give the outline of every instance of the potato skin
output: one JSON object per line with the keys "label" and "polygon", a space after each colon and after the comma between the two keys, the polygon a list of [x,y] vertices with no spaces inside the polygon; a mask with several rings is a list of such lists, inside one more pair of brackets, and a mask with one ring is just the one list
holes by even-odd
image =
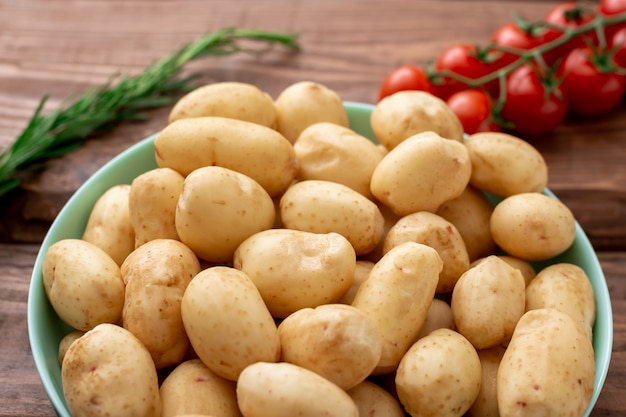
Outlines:
{"label": "potato skin", "polygon": [[242,271],[252,280],[273,317],[284,318],[302,308],[311,308],[334,302],[349,290],[352,284],[356,265],[356,256],[353,248],[349,241],[338,233],[315,233],[286,229],[271,229],[254,234],[239,245],[233,257],[233,267]]}
{"label": "potato skin", "polygon": [[434,298],[429,307],[426,318],[417,337],[418,340],[426,336],[436,329],[443,328],[447,328],[452,330],[456,330],[456,327],[454,323],[451,307],[447,302],[438,298]]}
{"label": "potato skin", "polygon": [[72,416],[133,416],[160,417],[162,408],[159,390],[157,372],[149,353],[138,339],[121,327],[113,324],[105,323],[95,327],[74,342],[68,349],[63,361],[61,382],[68,408]]}
{"label": "potato skin", "polygon": [[500,364],[497,375],[497,396],[500,415],[513,417],[538,416],[582,416],[588,405],[593,394],[595,370],[593,346],[582,326],[569,315],[556,309],[544,308],[526,312],[520,320]]}
{"label": "potato skin", "polygon": [[258,361],[277,362],[280,356],[280,343],[276,325],[254,284],[244,272],[226,266],[215,266],[203,270],[192,279],[183,296],[181,308],[183,323],[194,351],[206,366],[212,371],[223,378],[235,381],[243,369],[250,364]]}
{"label": "potato skin", "polygon": [[179,364],[163,381],[160,388],[160,394],[162,399],[163,409],[162,417],[172,417],[195,414],[202,415],[212,415],[226,417],[240,417],[236,396],[236,386],[234,382],[220,377],[213,373],[198,359],[190,359]]}
{"label": "potato skin", "polygon": [[47,249],[42,268],[42,280],[46,294],[55,311],[63,321],[75,329],[85,331],[89,330],[101,323],[116,323],[121,317],[124,301],[124,295],[125,289],[119,266],[106,252],[94,244],[78,239],[64,239],[53,244]]}
{"label": "potato skin", "polygon": [[304,368],[285,362],[277,363],[257,362],[246,367],[241,374],[237,382],[237,396],[240,409],[244,417],[317,417],[321,416],[336,417],[359,417],[358,410],[356,405],[344,390],[321,376]]}
{"label": "potato skin", "polygon": [[201,269],[199,261],[193,251],[181,242],[170,239],[156,239],[148,242],[133,251],[122,264],[121,271],[125,284],[125,300],[122,317],[122,325],[139,339],[151,354],[157,368],[160,369],[176,365],[184,359],[189,346],[189,342],[182,322],[181,311],[181,300],[187,286],[191,280]]}
{"label": "potato skin", "polygon": [[135,235],[130,216],[129,207],[129,200],[130,186],[126,184],[122,184],[111,187],[107,190],[99,197],[91,211],[83,234],[82,239],[99,247],[109,254],[118,265],[121,265],[125,258],[134,248]]}
{"label": "potato skin", "polygon": [[497,374],[500,362],[505,352],[506,348],[502,346],[498,346],[488,349],[478,350],[478,354],[481,364],[482,378],[480,391],[475,401],[465,415],[468,417],[499,417],[500,415],[498,408],[497,395]]}
{"label": "potato skin", "polygon": [[444,138],[459,141],[463,141],[463,128],[459,119],[443,100],[429,93],[420,91],[402,91],[385,98],[377,103],[371,115],[371,123],[372,129],[378,141],[388,149],[392,150],[406,139],[416,134],[424,132],[434,132]]}
{"label": "potato skin", "polygon": [[481,384],[481,365],[477,352],[467,339],[455,331],[448,329],[438,329],[413,344],[401,360],[395,378],[398,396],[405,409],[411,416],[418,417],[424,416],[453,417],[461,417],[471,407],[479,392]]}
{"label": "potato skin", "polygon": [[296,311],[281,322],[278,327],[282,350],[281,359],[286,362],[292,363],[313,371],[329,380],[345,390],[352,388],[365,380],[378,364],[382,351],[382,339],[375,324],[360,310],[352,306],[340,304],[324,304],[313,309],[307,308]]}
{"label": "potato skin", "polygon": [[506,198],[496,205],[491,217],[490,225],[494,241],[509,255],[529,261],[538,261],[550,259],[560,254],[569,248],[575,239],[576,233],[575,220],[573,214],[565,204],[544,194],[534,193],[521,193]]}
{"label": "potato skin", "polygon": [[170,123],[180,119],[197,117],[214,116],[230,118],[254,123],[271,128],[276,127],[277,112],[272,99],[268,94],[254,85],[240,82],[224,81],[205,85],[194,89],[179,99],[171,110],[168,121]]}
{"label": "potato skin", "polygon": [[402,357],[415,340],[426,318],[429,307],[433,298],[443,263],[436,250],[428,246],[414,242],[406,242],[388,251],[372,269],[367,280],[362,283],[351,304],[362,311],[376,324],[383,340],[382,354],[378,365],[373,373],[378,374],[389,373],[396,369]]}
{"label": "potato skin", "polygon": [[402,216],[421,211],[436,212],[441,204],[462,194],[469,181],[471,173],[471,165],[467,149],[462,143],[446,139],[434,132],[424,132],[409,137],[389,152],[377,166],[372,176],[370,187],[373,195],[382,203],[391,208],[397,215]]}
{"label": "potato skin", "polygon": [[375,383],[366,380],[346,392],[350,396],[357,406],[359,411],[359,416],[376,417],[405,417],[404,410],[396,398],[387,391]]}

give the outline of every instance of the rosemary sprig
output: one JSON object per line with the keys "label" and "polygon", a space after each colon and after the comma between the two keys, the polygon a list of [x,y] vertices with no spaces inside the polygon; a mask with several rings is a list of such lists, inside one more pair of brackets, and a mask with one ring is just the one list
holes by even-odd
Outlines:
{"label": "rosemary sprig", "polygon": [[0,152],[0,197],[21,184],[21,174],[37,167],[42,161],[65,154],[81,146],[82,142],[91,135],[104,132],[123,121],[145,119],[144,110],[174,104],[178,92],[191,90],[193,77],[179,78],[180,72],[187,63],[202,57],[231,55],[245,50],[240,44],[241,40],[259,41],[269,44],[280,44],[292,49],[298,49],[297,35],[244,29],[229,28],[212,33],[208,33],[196,41],[189,43],[158,61],[150,65],[140,74],[133,76],[118,75],[113,77],[102,86],[90,90],[81,96],[66,102],[48,114],[41,114],[48,97],[43,97],[26,127],[12,145]]}

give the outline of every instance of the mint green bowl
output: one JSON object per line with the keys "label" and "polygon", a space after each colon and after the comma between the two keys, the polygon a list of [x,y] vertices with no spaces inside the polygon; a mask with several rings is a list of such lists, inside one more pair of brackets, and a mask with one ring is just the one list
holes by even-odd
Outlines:
{"label": "mint green bowl", "polygon": [[[58,345],[63,336],[73,330],[59,319],[45,296],[42,280],[42,262],[47,249],[54,242],[67,238],[80,238],[92,207],[105,190],[116,184],[129,184],[136,176],[157,167],[153,152],[153,141],[155,136],[151,136],[126,150],[109,162],[84,183],[70,199],[52,224],[43,242],[33,270],[28,301],[28,326],[31,348],[36,367],[44,387],[57,414],[62,417],[70,417],[64,398],[61,382],[61,372],[58,360]],[[576,264],[585,270],[594,289],[597,306],[597,317],[593,334],[593,343],[595,351],[596,368],[595,385],[592,400],[585,416],[589,415],[600,393],[608,371],[612,349],[613,333],[613,326],[611,304],[607,285],[600,265],[593,248],[580,226],[576,223],[576,239],[571,248],[550,263],[567,262]],[[369,119],[373,106],[369,104],[346,102],[351,128],[361,134],[373,139],[374,136],[370,127]],[[546,194],[556,198],[550,191],[546,190]],[[546,263],[535,265],[540,268]]]}

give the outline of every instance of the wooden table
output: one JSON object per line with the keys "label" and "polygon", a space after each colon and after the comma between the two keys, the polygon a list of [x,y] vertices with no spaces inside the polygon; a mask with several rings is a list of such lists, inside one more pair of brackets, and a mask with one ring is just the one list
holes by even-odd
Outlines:
{"label": "wooden table", "polygon": [[[375,103],[378,85],[388,70],[402,63],[424,64],[447,46],[460,41],[485,45],[489,35],[515,11],[530,19],[540,19],[556,1],[494,1],[388,0],[383,1],[331,0],[301,1],[259,0],[155,1],[139,0],[113,1],[63,0],[0,0],[0,148],[9,145],[21,131],[43,95],[50,95],[49,106],[57,105],[66,97],[106,81],[114,72],[136,73],[157,58],[206,32],[230,26],[300,33],[301,53],[291,55],[277,48],[257,59],[247,56],[207,59],[192,64],[188,70],[201,72],[203,82],[234,80],[255,84],[274,96],[289,84],[302,80],[315,80],[337,91],[344,100]],[[0,201],[0,416],[54,416],[30,355],[26,316],[27,296],[32,268],[42,237],[63,204],[82,182],[120,151],[163,127],[169,109],[153,110],[149,122],[122,125],[110,133],[89,141],[81,150],[50,162],[46,171],[25,181],[23,189]],[[535,143],[546,159],[550,169],[549,187],[570,207],[597,250],[611,293],[614,318],[614,345],[611,367],[593,417],[626,415],[626,100],[619,108],[610,114],[593,118],[571,118],[554,133]]]}

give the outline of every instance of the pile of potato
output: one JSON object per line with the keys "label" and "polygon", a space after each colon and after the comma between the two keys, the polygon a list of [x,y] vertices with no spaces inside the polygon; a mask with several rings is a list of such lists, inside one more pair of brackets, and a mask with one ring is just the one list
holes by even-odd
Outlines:
{"label": "pile of potato", "polygon": [[[185,96],[173,107],[168,124],[153,142],[157,168],[106,191],[94,206],[82,238],[58,241],[48,249],[42,270],[46,294],[59,317],[77,330],[64,338],[59,349],[64,394],[72,416],[232,416],[255,417],[331,416],[582,416],[593,393],[595,366],[591,334],[596,312],[593,290],[584,271],[576,265],[558,263],[537,271],[531,262],[549,260],[569,248],[575,238],[575,221],[567,206],[541,193],[547,185],[548,172],[541,154],[524,140],[502,133],[480,133],[464,138],[460,122],[441,100],[423,92],[400,92],[379,102],[371,114],[371,126],[378,144],[350,129],[343,102],[333,90],[311,81],[288,86],[275,100],[252,84],[225,82],[201,87]],[[484,192],[503,199],[494,208]]]}

